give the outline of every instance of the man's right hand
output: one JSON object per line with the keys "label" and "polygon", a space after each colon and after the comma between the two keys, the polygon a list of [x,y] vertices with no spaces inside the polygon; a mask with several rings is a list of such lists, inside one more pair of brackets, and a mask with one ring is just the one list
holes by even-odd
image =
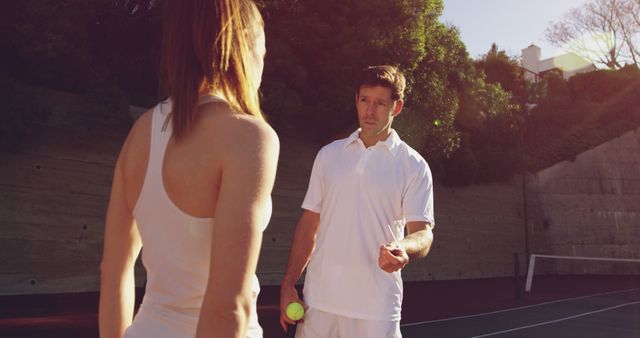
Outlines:
{"label": "man's right hand", "polygon": [[[281,309],[280,322],[281,326],[286,333],[288,325],[294,325],[296,322],[290,319],[286,315],[286,309],[287,305],[293,302],[297,302],[303,305],[305,311],[309,308],[303,303],[299,297],[297,290],[294,286],[282,285],[280,291],[280,311]],[[303,322],[302,318],[299,322]]]}

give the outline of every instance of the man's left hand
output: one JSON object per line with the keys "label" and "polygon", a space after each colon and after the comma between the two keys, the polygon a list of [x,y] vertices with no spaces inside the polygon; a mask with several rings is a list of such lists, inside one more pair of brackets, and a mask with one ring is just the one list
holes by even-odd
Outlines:
{"label": "man's left hand", "polygon": [[381,246],[379,255],[378,264],[381,269],[389,273],[397,271],[401,269],[408,264],[409,260],[409,256],[402,246],[395,243],[390,243]]}

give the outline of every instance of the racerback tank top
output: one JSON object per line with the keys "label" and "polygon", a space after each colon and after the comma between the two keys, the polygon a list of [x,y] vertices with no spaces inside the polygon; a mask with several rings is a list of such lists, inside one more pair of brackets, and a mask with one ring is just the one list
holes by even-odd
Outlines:
{"label": "racerback tank top", "polygon": [[[215,219],[194,217],[184,212],[173,203],[164,188],[162,173],[165,151],[172,134],[171,122],[162,130],[171,108],[171,102],[168,100],[159,104],[154,108],[152,118],[150,150],[147,171],[139,198],[133,212],[142,241],[142,261],[147,273],[146,289],[142,304],[136,315],[132,324],[125,333],[125,337],[132,338],[150,337],[159,338],[168,338],[195,337],[200,310],[209,276],[211,233]],[[262,337],[262,331],[257,321],[256,300],[260,290],[257,278],[254,274],[253,283],[254,298],[248,337]],[[220,98],[213,96],[202,96],[199,104],[216,101],[225,102]],[[263,230],[267,225],[271,215],[271,200],[265,218]]]}

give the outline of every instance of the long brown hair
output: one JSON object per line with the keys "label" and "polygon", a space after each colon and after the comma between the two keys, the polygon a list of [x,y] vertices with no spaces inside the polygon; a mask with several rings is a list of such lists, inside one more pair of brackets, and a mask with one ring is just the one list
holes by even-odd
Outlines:
{"label": "long brown hair", "polygon": [[259,102],[258,89],[250,68],[249,55],[256,32],[263,29],[263,22],[257,7],[251,0],[166,0],[162,55],[162,74],[165,93],[172,98],[172,112],[170,116],[175,137],[178,141],[188,132],[194,122],[199,95],[203,92],[221,91],[233,110],[262,118]]}
{"label": "long brown hair", "polygon": [[356,93],[359,93],[360,87],[363,86],[380,86],[388,88],[391,90],[391,96],[394,101],[403,99],[406,85],[405,75],[396,67],[389,65],[379,65],[377,66],[371,66],[362,70],[359,75],[356,89]]}

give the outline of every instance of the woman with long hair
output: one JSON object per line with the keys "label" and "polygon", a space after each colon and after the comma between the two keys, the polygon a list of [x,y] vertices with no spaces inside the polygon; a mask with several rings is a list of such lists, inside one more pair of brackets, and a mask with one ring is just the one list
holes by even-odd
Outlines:
{"label": "woman with long hair", "polygon": [[[101,337],[174,337],[262,337],[262,331],[257,320],[256,303],[259,287],[255,273],[262,237],[271,213],[270,193],[274,183],[279,144],[275,131],[264,121],[260,110],[258,90],[262,73],[265,50],[263,22],[256,5],[251,0],[166,0],[162,56],[163,81],[168,99],[142,115],[132,127],[117,160],[106,219],[102,264],[99,320]],[[134,264],[142,248],[142,261],[148,273],[143,303],[134,318]]]}

